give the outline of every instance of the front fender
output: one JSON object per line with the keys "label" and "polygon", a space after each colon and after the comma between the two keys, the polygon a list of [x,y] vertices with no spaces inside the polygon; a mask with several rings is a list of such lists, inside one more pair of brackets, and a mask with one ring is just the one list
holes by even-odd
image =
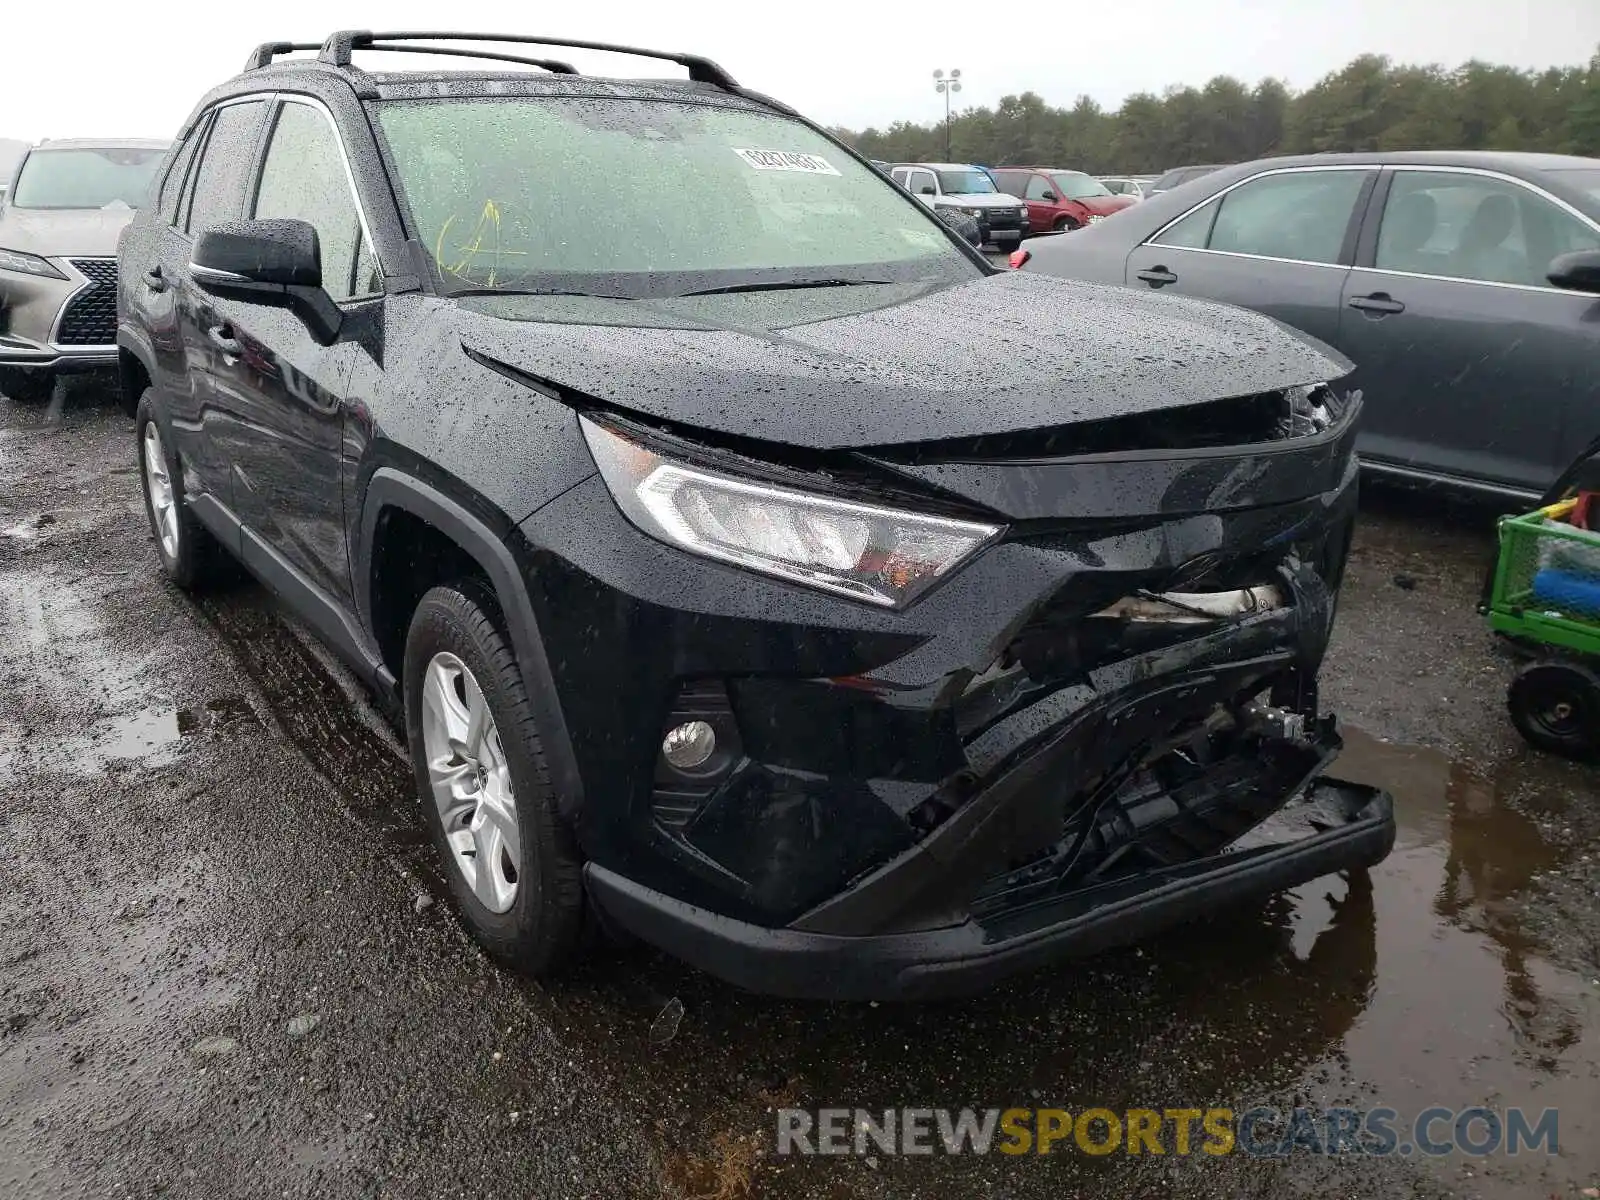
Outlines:
{"label": "front fender", "polygon": [[582,785],[564,715],[557,695],[544,642],[522,572],[506,539],[517,534],[508,522],[499,534],[479,515],[434,486],[387,465],[374,471],[364,491],[362,512],[352,553],[357,610],[371,627],[372,552],[378,521],[385,509],[396,508],[421,519],[445,535],[478,564],[494,590],[539,729],[545,757],[556,788],[559,810],[570,820],[582,806]]}

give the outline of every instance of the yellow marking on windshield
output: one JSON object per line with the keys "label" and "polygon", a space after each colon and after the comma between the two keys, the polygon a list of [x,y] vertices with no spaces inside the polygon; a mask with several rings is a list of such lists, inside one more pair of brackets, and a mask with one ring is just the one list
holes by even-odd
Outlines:
{"label": "yellow marking on windshield", "polygon": [[[445,238],[457,218],[454,213],[445,221],[435,242],[434,255],[436,266],[442,280],[445,272],[469,282],[474,282],[469,265],[476,256],[487,253],[493,256],[484,286],[492,288],[499,285],[499,268],[502,251],[500,242],[501,226],[501,209],[493,198],[486,200],[471,233],[451,252],[458,256],[449,263],[445,262]],[[485,249],[485,239],[492,234],[492,245]]]}

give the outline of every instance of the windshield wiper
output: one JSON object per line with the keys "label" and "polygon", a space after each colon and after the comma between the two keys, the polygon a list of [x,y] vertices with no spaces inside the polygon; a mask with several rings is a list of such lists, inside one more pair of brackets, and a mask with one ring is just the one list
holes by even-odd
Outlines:
{"label": "windshield wiper", "polygon": [[544,288],[481,287],[453,289],[446,294],[451,297],[476,296],[575,296],[613,300],[631,300],[635,297],[570,289]]}
{"label": "windshield wiper", "polygon": [[758,281],[725,285],[675,294],[672,298],[777,290],[868,285],[888,285],[895,281],[880,279],[843,278],[808,278],[795,280]]}

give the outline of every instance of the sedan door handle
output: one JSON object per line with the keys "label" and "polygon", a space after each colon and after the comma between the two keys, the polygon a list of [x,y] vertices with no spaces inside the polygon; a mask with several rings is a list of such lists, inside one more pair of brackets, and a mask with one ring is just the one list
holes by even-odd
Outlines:
{"label": "sedan door handle", "polygon": [[224,354],[236,356],[242,353],[242,344],[232,336],[233,331],[228,324],[208,327],[207,335],[212,344]]}
{"label": "sedan door handle", "polygon": [[145,285],[151,292],[160,293],[167,290],[168,284],[164,277],[161,267],[157,265],[149,269],[143,276],[143,281]]}
{"label": "sedan door handle", "polygon": [[1153,288],[1158,288],[1178,282],[1178,277],[1163,266],[1159,265],[1148,269],[1137,272],[1136,277],[1148,284]]}
{"label": "sedan door handle", "polygon": [[1405,312],[1405,306],[1402,302],[1395,300],[1386,292],[1379,292],[1368,295],[1351,297],[1348,302],[1348,306],[1376,316]]}

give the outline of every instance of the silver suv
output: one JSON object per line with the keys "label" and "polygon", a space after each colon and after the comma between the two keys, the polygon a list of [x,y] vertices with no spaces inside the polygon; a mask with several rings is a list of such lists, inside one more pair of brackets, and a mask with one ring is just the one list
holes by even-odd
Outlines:
{"label": "silver suv", "polygon": [[891,168],[891,177],[943,217],[964,216],[978,221],[981,242],[994,244],[1004,252],[1018,248],[1028,229],[1027,209],[1022,200],[999,191],[993,178],[984,168],[969,164],[937,163],[896,163]]}
{"label": "silver suv", "polygon": [[17,166],[0,209],[0,392],[22,401],[47,398],[57,376],[72,372],[114,369],[116,362],[116,254],[118,237],[144,199],[170,144],[162,140],[54,140],[28,149]]}

